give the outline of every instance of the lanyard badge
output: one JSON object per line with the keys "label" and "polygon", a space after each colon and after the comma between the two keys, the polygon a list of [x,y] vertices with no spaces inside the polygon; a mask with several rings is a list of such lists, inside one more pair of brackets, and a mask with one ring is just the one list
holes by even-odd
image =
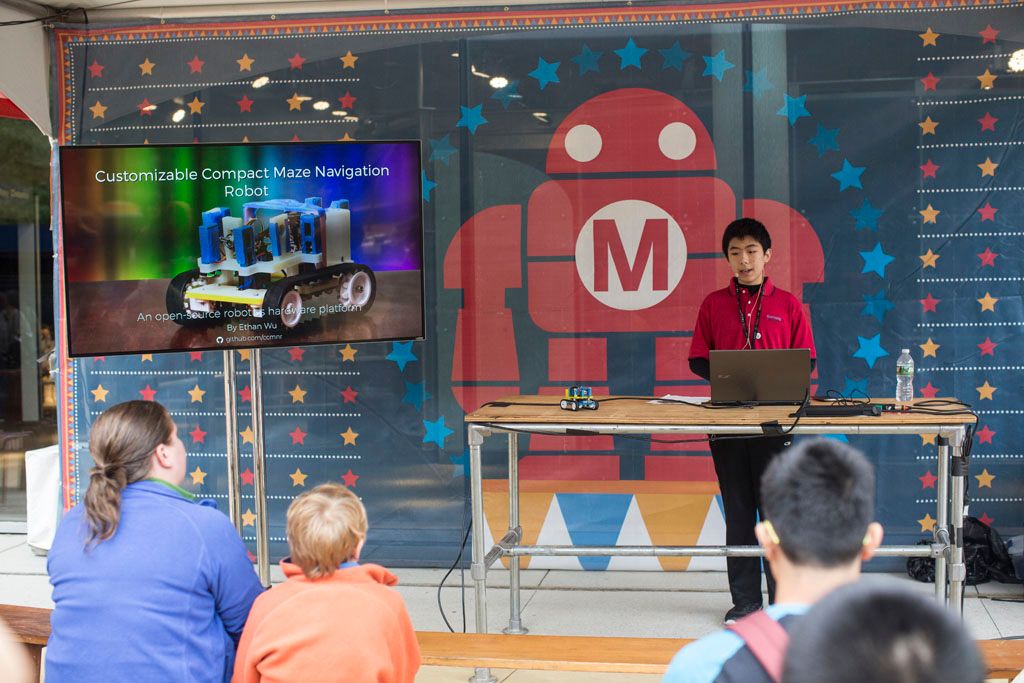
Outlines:
{"label": "lanyard badge", "polygon": [[761,339],[762,336],[759,330],[759,325],[763,303],[762,294],[764,290],[766,282],[763,280],[757,295],[756,300],[757,305],[752,330],[748,328],[745,314],[743,309],[741,297],[740,285],[737,280],[735,283],[735,291],[740,321],[742,328],[745,341],[746,342],[744,348],[754,348],[754,342]]}

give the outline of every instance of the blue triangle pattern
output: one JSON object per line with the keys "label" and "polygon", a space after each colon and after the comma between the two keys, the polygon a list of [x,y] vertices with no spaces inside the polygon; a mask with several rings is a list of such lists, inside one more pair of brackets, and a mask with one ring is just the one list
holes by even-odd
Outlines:
{"label": "blue triangle pattern", "polygon": [[[614,546],[618,538],[632,499],[632,494],[575,494],[558,493],[556,497],[573,545],[591,545]],[[579,561],[584,570],[605,570],[610,562],[610,557],[579,557]]]}

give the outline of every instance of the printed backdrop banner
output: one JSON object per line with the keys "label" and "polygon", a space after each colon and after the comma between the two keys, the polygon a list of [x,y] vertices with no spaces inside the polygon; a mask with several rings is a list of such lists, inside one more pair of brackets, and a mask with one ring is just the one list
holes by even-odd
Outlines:
{"label": "printed backdrop banner", "polygon": [[[372,520],[367,557],[395,565],[448,565],[467,533],[465,414],[487,400],[514,393],[560,393],[568,384],[590,384],[598,394],[708,394],[686,363],[697,306],[731,276],[720,246],[721,229],[738,215],[759,217],[774,236],[769,277],[802,299],[811,318],[819,357],[814,388],[853,397],[894,397],[896,357],[907,347],[917,363],[916,395],[969,401],[980,416],[969,480],[972,513],[1012,535],[1022,529],[1021,415],[1023,143],[1024,13],[1020,2],[908,2],[690,4],[507,9],[106,27],[61,26],[54,33],[57,126],[64,144],[112,144],[421,139],[426,333],[425,341],[283,348],[263,351],[271,538],[275,557],[284,554],[284,512],[292,497],[321,481],[343,481],[365,499]],[[525,535],[542,543],[722,543],[724,529],[707,445],[605,437],[521,437]],[[108,405],[134,397],[161,401],[170,408],[189,449],[189,488],[224,503],[226,492],[222,353],[199,352],[62,360],[65,505],[79,501],[91,464],[86,437],[91,423]],[[935,524],[935,437],[849,438],[878,465],[879,515],[893,543],[924,539]],[[499,483],[487,484],[488,533],[500,538],[506,525]],[[503,439],[490,439],[485,452],[485,477],[500,480],[506,461]],[[252,464],[242,469],[244,530],[253,540]],[[251,418],[246,355],[241,352],[238,380],[241,427]],[[641,562],[646,569],[709,568],[714,561]],[[588,570],[626,565],[594,557],[566,564]],[[238,437],[244,458],[251,454],[252,430]]]}

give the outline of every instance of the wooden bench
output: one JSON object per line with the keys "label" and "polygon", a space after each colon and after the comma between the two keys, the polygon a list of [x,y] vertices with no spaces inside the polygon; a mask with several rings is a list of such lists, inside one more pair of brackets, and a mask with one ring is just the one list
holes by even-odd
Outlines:
{"label": "wooden bench", "polygon": [[20,641],[25,647],[33,663],[33,667],[36,674],[35,680],[38,681],[42,663],[42,649],[46,644],[50,634],[50,609],[5,605],[0,605],[0,617],[6,624],[16,641]]}
{"label": "wooden bench", "polygon": [[[687,639],[479,634],[436,632],[417,632],[423,665],[472,668],[523,669],[651,674],[662,675],[678,649],[693,641]],[[988,680],[1013,680],[1024,668],[1024,640],[983,640],[977,642],[986,663]]]}
{"label": "wooden bench", "polygon": [[417,637],[420,645],[423,664],[433,666],[625,673],[662,674],[677,651],[692,640],[687,639],[522,635],[515,635],[433,632],[419,631]]}
{"label": "wooden bench", "polygon": [[[687,639],[526,635],[472,634],[420,631],[417,635],[424,665],[469,668],[519,669],[650,674],[662,674],[677,651],[691,641]],[[25,645],[38,669],[42,659],[41,655],[50,633],[50,609],[4,605],[0,605],[0,616],[17,640]],[[989,679],[1012,679],[1024,669],[1024,640],[984,640],[977,643],[986,662]]]}

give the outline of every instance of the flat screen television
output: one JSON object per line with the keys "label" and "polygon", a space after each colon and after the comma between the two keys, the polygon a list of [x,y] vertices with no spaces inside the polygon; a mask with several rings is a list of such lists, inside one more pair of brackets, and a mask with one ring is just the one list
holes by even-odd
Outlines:
{"label": "flat screen television", "polygon": [[415,339],[424,337],[422,196],[419,141],[403,141],[213,145],[67,146],[59,150],[64,285],[67,305],[68,350],[71,357]]}

